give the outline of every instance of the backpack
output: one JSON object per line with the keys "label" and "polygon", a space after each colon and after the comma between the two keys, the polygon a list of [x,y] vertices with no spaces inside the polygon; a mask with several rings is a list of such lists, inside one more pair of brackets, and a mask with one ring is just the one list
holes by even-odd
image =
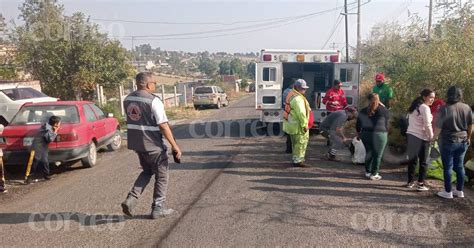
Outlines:
{"label": "backpack", "polygon": [[409,121],[408,114],[405,115],[407,116],[404,116],[399,119],[399,123],[400,133],[402,136],[406,136],[407,134],[408,127],[409,125]]}

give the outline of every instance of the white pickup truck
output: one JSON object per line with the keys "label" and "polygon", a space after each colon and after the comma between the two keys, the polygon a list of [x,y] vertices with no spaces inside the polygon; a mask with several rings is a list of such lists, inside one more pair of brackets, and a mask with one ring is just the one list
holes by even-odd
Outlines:
{"label": "white pickup truck", "polygon": [[17,112],[18,112],[22,105],[28,102],[46,102],[57,101],[57,98],[50,97],[41,92],[34,89],[30,87],[22,86],[13,86],[10,85],[6,86],[0,86],[0,124],[7,126],[12,119]]}

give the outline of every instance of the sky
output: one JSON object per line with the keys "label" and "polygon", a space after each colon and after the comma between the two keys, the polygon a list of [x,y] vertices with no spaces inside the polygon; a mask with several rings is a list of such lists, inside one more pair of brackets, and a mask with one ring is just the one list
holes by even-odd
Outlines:
{"label": "sky", "polygon": [[[257,52],[264,48],[295,49],[345,49],[344,20],[342,16],[344,0],[259,0],[249,1],[227,0],[194,0],[177,0],[173,1],[153,0],[58,0],[64,5],[66,14],[70,15],[75,12],[82,12],[112,37],[121,41],[124,47],[131,49],[132,45],[147,44],[166,50],[193,52],[205,51],[214,52]],[[367,38],[373,26],[388,22],[407,23],[410,14],[416,14],[427,21],[429,0],[361,0],[361,31],[362,39]],[[0,0],[0,11],[8,21],[12,20],[20,24],[18,6],[22,5],[23,0]],[[347,0],[349,5],[349,23],[349,43],[352,47],[356,46],[357,29],[356,0]],[[453,0],[433,0],[436,1],[455,1]]]}

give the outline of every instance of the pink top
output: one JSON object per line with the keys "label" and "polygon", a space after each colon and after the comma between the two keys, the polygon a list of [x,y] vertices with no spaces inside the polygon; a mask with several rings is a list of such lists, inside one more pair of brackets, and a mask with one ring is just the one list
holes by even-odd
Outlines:
{"label": "pink top", "polygon": [[409,134],[416,136],[416,137],[425,141],[431,141],[434,135],[432,125],[433,117],[430,110],[429,106],[423,103],[418,108],[419,112],[416,110],[409,114],[409,124],[407,132]]}

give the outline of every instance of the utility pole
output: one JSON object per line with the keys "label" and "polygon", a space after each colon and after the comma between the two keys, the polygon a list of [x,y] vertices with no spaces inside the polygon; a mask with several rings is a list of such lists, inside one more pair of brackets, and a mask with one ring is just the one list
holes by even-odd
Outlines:
{"label": "utility pole", "polygon": [[348,32],[348,15],[347,4],[347,0],[344,0],[344,6],[345,24],[345,34],[346,52],[346,62],[349,62],[349,49]]}
{"label": "utility pole", "polygon": [[428,41],[429,41],[431,37],[431,33],[432,19],[432,10],[433,0],[430,0],[429,7],[429,11],[428,28]]}
{"label": "utility pole", "polygon": [[357,20],[357,42],[356,61],[359,62],[360,62],[361,56],[361,5],[360,0],[358,0]]}

